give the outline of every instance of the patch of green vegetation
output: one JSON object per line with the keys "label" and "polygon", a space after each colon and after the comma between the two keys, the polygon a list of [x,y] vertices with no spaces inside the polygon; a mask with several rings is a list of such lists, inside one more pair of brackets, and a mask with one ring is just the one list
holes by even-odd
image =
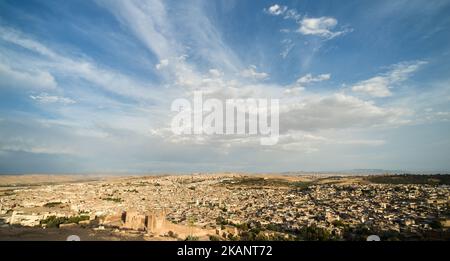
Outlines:
{"label": "patch of green vegetation", "polygon": [[431,228],[436,229],[442,229],[443,227],[440,221],[441,220],[436,219],[434,220],[429,224]]}
{"label": "patch of green vegetation", "polygon": [[229,233],[227,237],[230,241],[238,241],[240,239],[239,236],[235,235],[231,233]]}
{"label": "patch of green vegetation", "polygon": [[310,185],[312,185],[312,182],[307,182],[295,181],[297,182],[292,182],[290,185],[297,189],[301,190],[305,190],[309,188]]}
{"label": "patch of green vegetation", "polygon": [[328,241],[333,240],[335,239],[331,233],[326,229],[315,226],[309,226],[301,228],[296,232],[297,240],[316,241]]}
{"label": "patch of green vegetation", "polygon": [[345,225],[345,223],[341,220],[336,220],[332,222],[333,225],[337,227],[344,227]]}
{"label": "patch of green vegetation", "polygon": [[44,203],[44,207],[52,208],[58,206],[62,204],[62,202],[49,202],[45,204]]}
{"label": "patch of green vegetation", "polygon": [[198,237],[189,235],[189,236],[186,237],[185,241],[197,241],[200,239]]}
{"label": "patch of green vegetation", "polygon": [[220,237],[215,235],[210,235],[209,238],[210,241],[221,241]]}
{"label": "patch of green vegetation", "polygon": [[221,216],[220,216],[216,218],[216,224],[219,225],[223,225],[221,226],[229,224],[229,222]]}
{"label": "patch of green vegetation", "polygon": [[237,178],[233,180],[226,180],[222,182],[223,184],[237,186],[241,186],[264,187],[291,187],[297,189],[306,189],[313,183],[311,182],[294,181],[294,182],[284,179],[274,178],[252,177],[245,177],[243,178]]}
{"label": "patch of green vegetation", "polygon": [[265,228],[268,230],[272,231],[283,232],[284,229],[280,225],[272,223],[268,223],[270,224],[267,224]]}
{"label": "patch of green vegetation", "polygon": [[240,230],[240,235],[239,233],[240,240],[253,241],[269,240],[270,241],[291,241],[295,240],[318,241],[326,241],[339,239],[333,235],[327,229],[315,226],[307,226],[297,229],[289,229],[281,224],[270,223],[264,226],[257,223],[251,224],[241,224],[237,226]]}
{"label": "patch of green vegetation", "polygon": [[290,183],[286,180],[280,179],[255,177],[243,177],[245,178],[240,178],[232,180],[226,180],[222,182],[222,183],[230,185],[243,186],[260,186],[258,187],[267,186],[288,186],[289,184]]}
{"label": "patch of green vegetation", "polygon": [[6,190],[5,192],[4,190],[1,196],[12,196],[17,194],[12,190]]}
{"label": "patch of green vegetation", "polygon": [[107,198],[102,198],[103,200],[116,202],[117,203],[123,202],[124,201],[120,198],[106,197]]}
{"label": "patch of green vegetation", "polygon": [[83,215],[79,215],[81,216],[63,217],[50,216],[45,219],[40,221],[40,224],[46,224],[46,227],[51,228],[59,227],[62,224],[66,224],[75,223],[77,224],[81,221],[85,220],[89,220],[89,216]]}
{"label": "patch of green vegetation", "polygon": [[443,174],[429,175],[407,174],[403,174],[399,175],[378,175],[368,176],[363,179],[373,183],[386,184],[418,184],[441,185],[450,185],[450,175]]}

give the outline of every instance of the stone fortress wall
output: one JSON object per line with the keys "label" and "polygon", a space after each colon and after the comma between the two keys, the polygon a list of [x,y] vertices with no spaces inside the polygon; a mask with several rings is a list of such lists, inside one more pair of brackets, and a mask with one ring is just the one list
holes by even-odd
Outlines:
{"label": "stone fortress wall", "polygon": [[124,211],[119,215],[107,216],[103,222],[103,225],[120,227],[122,229],[126,229],[138,231],[144,231],[150,234],[158,236],[163,235],[167,235],[170,231],[175,234],[180,238],[184,238],[190,235],[193,236],[200,237],[215,234],[215,230],[208,230],[193,226],[189,226],[172,223],[166,219],[166,213],[164,209],[157,209],[145,213],[134,211]]}

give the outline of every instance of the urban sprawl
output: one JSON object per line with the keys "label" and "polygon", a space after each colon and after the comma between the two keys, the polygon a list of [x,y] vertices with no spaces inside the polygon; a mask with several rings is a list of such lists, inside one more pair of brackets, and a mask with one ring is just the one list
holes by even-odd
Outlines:
{"label": "urban sprawl", "polygon": [[54,239],[51,235],[62,235],[85,231],[89,240],[127,239],[146,240],[365,240],[370,235],[377,235],[383,240],[449,240],[450,215],[449,210],[450,189],[447,175],[378,175],[374,176],[302,175],[251,175],[226,173],[222,174],[169,175],[125,177],[104,177],[85,180],[35,184],[3,184],[0,188],[0,240],[15,240],[28,233],[31,239]]}

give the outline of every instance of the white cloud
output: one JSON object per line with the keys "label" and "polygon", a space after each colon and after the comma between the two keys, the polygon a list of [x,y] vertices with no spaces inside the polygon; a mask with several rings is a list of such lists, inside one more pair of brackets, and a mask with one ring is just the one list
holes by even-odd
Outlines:
{"label": "white cloud", "polygon": [[378,76],[362,81],[354,85],[352,88],[353,91],[356,92],[364,93],[374,97],[387,97],[392,95],[391,91],[389,90],[390,86],[390,82],[389,78],[381,76]]}
{"label": "white cloud", "polygon": [[160,61],[161,62],[155,65],[157,66],[155,66],[157,70],[159,70],[168,66],[169,65],[169,61],[168,59],[164,59]]}
{"label": "white cloud", "polygon": [[281,53],[280,54],[283,58],[284,59],[286,58],[292,49],[295,45],[291,39],[285,39],[280,42],[283,44],[283,49]]}
{"label": "white cloud", "polygon": [[27,144],[19,144],[15,140],[13,144],[8,145],[0,144],[0,151],[17,152],[24,152],[36,154],[50,154],[54,155],[69,154],[75,154],[75,153],[72,149],[68,148],[55,148],[51,146],[46,145],[44,146],[38,146]]}
{"label": "white cloud", "polygon": [[51,57],[55,57],[58,55],[57,54],[48,48],[46,46],[31,39],[23,37],[20,32],[13,29],[1,26],[0,27],[0,37],[4,40],[8,42],[11,42],[45,56]]}
{"label": "white cloud", "polygon": [[150,49],[154,51],[154,52],[160,60],[165,59],[168,57],[173,57],[177,50],[181,46],[174,45],[169,39],[171,38],[170,31],[171,33],[170,23],[164,23],[167,19],[167,14],[163,2],[155,0],[145,1],[121,1],[97,0],[97,3],[111,11],[118,19],[122,24],[127,25],[130,30]]}
{"label": "white cloud", "polygon": [[345,33],[349,32],[349,29],[344,30],[340,31],[332,31],[337,26],[338,22],[335,18],[331,17],[310,18],[304,17],[300,22],[300,27],[298,30],[301,34],[308,35],[312,35],[321,37],[329,39],[336,37]]}
{"label": "white cloud", "polygon": [[257,80],[261,80],[266,79],[270,76],[267,73],[263,72],[257,72],[256,70],[256,66],[252,65],[246,69],[242,71],[241,72],[241,76],[246,77],[244,78],[249,78]]}
{"label": "white cloud", "polygon": [[413,62],[405,62],[394,65],[389,72],[371,78],[363,81],[361,81],[352,86],[352,91],[366,94],[373,97],[387,97],[392,95],[391,88],[396,85],[406,80],[416,71],[422,66],[428,62],[422,61],[415,61]]}
{"label": "white cloud", "polygon": [[322,74],[315,76],[312,75],[312,74],[308,74],[302,77],[297,80],[297,83],[302,84],[306,84],[315,82],[319,82],[328,80],[332,77],[331,76],[330,74]]}
{"label": "white cloud", "polygon": [[40,103],[45,104],[59,103],[65,105],[73,104],[77,102],[76,101],[70,98],[66,97],[53,95],[49,95],[46,93],[42,93],[36,96],[32,95],[30,95],[30,98]]}
{"label": "white cloud", "polygon": [[392,81],[399,82],[403,81],[409,78],[411,74],[415,72],[419,69],[424,65],[428,63],[427,61],[414,61],[412,62],[404,62],[396,64],[392,66],[392,69],[389,73],[389,77]]}
{"label": "white cloud", "polygon": [[27,71],[23,70],[16,69],[4,64],[0,64],[0,87],[9,88],[37,89],[53,89],[57,87],[57,84],[52,74],[47,71],[36,69]]}
{"label": "white cloud", "polygon": [[335,143],[339,144],[352,145],[373,146],[381,146],[385,144],[386,144],[386,142],[385,140],[377,139],[373,139],[361,140],[359,139],[355,140],[351,139],[349,140],[345,140],[337,142]]}
{"label": "white cloud", "polygon": [[[0,65],[0,73],[6,80],[10,80],[21,84],[21,86],[37,86],[43,88],[55,88],[57,84],[51,74],[61,74],[67,77],[78,78],[86,80],[91,83],[108,91],[122,96],[129,97],[140,100],[145,99],[150,99],[154,100],[159,97],[155,93],[155,88],[150,88],[149,84],[144,82],[138,81],[133,78],[116,71],[106,69],[94,63],[89,59],[82,59],[65,56],[59,54],[43,44],[19,31],[4,28],[0,26],[0,31],[4,31],[8,32],[8,37],[3,37],[4,40],[27,49],[39,55],[44,56],[37,62],[33,63],[31,59],[28,61],[22,61],[22,64],[27,67],[27,71],[20,71],[14,70],[5,65]],[[43,67],[49,71],[43,71]]]}
{"label": "white cloud", "polygon": [[271,6],[265,11],[268,13],[275,16],[281,15],[286,12],[287,8],[286,6],[281,6],[277,4],[275,4]]}
{"label": "white cloud", "polygon": [[280,108],[280,132],[286,132],[290,130],[295,130],[312,131],[328,129],[340,129],[367,128],[389,126],[391,127],[409,123],[408,117],[412,112],[406,109],[396,108],[385,108],[378,106],[371,102],[365,101],[353,96],[341,94],[337,94],[316,96],[309,96],[305,93],[300,101],[288,103]]}
{"label": "white cloud", "polygon": [[307,153],[312,153],[319,152],[322,146],[331,145],[342,145],[371,146],[381,146],[385,144],[385,141],[381,139],[370,139],[364,138],[358,139],[346,137],[346,136],[339,133],[333,134],[328,134],[331,136],[327,137],[317,134],[312,134],[308,132],[300,131],[290,131],[280,136],[279,141],[280,142],[276,145],[276,149],[280,149],[288,151],[295,151]]}
{"label": "white cloud", "polygon": [[223,76],[223,74],[220,70],[216,69],[210,69],[209,72],[210,75],[216,78]]}
{"label": "white cloud", "polygon": [[[295,89],[289,89],[289,93],[283,91],[288,95],[283,95],[282,89],[275,87],[271,90],[269,85],[254,86],[244,84],[235,90],[228,88],[212,93],[207,96],[221,99],[226,98],[267,97],[280,98],[280,141],[278,145],[268,149],[280,151],[294,149],[308,152],[317,151],[324,144],[370,146],[379,146],[384,144],[384,139],[358,138],[351,135],[346,137],[333,137],[335,132],[343,131],[345,133],[376,128],[380,129],[393,128],[409,123],[412,112],[403,108],[377,106],[372,102],[363,100],[353,96],[341,94],[313,94]],[[213,136],[205,135],[198,137],[190,135],[182,136],[174,135],[171,131],[164,128],[155,128],[153,134],[168,142],[179,144],[195,144],[212,145],[228,150],[232,148],[243,147],[255,148],[259,146],[259,136]],[[301,96],[291,95],[296,91],[301,92]],[[326,132],[326,135],[318,135],[322,132]],[[301,132],[301,138],[296,137]]]}
{"label": "white cloud", "polygon": [[[183,10],[172,16],[166,9],[166,2],[157,0],[145,1],[115,1],[97,0],[99,4],[107,9],[130,31],[160,60],[159,69],[166,68],[164,76],[167,86],[174,85],[184,88],[195,88],[202,81],[202,75],[195,64],[189,62],[185,58],[189,50],[196,50],[196,57],[212,67],[218,68],[222,71],[235,73],[241,70],[242,66],[239,59],[234,53],[224,42],[220,33],[204,12],[202,5],[196,4],[182,5]],[[169,63],[164,67],[163,59],[168,59]],[[189,46],[184,46],[185,42],[189,42]]]}
{"label": "white cloud", "polygon": [[297,96],[301,94],[305,89],[304,87],[299,86],[295,87],[289,88],[284,91],[284,94],[289,95],[293,95]]}
{"label": "white cloud", "polygon": [[[281,16],[287,20],[293,20],[298,27],[296,30],[292,30],[285,28],[280,29],[279,32],[287,34],[293,32],[300,33],[304,35],[308,35],[317,36],[325,40],[314,43],[310,58],[303,59],[303,66],[307,65],[316,51],[320,49],[324,41],[330,40],[336,37],[354,31],[350,28],[341,26],[337,29],[338,22],[336,18],[328,17],[309,18],[305,15],[300,14],[294,9],[290,9],[285,6],[282,7],[276,4],[263,11],[271,15]],[[295,45],[289,38],[282,41],[282,49],[280,54],[284,60],[287,57]]]}
{"label": "white cloud", "polygon": [[264,12],[265,12],[270,15],[277,16],[281,16],[285,19],[290,19],[295,21],[299,21],[301,17],[301,15],[294,9],[290,9],[286,6],[282,6],[277,4],[275,4],[266,9],[265,7]]}
{"label": "white cloud", "polygon": [[293,20],[297,22],[301,19],[301,14],[300,14],[294,9],[288,9],[290,10],[286,10],[286,11],[283,18],[285,19],[289,19]]}

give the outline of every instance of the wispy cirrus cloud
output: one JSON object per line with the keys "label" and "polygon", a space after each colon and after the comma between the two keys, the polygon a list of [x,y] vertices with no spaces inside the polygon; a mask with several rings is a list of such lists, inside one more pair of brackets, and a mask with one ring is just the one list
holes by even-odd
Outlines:
{"label": "wispy cirrus cloud", "polygon": [[295,44],[292,39],[285,39],[281,41],[282,45],[283,45],[283,49],[280,54],[283,58],[284,59],[288,56],[291,51],[295,46]]}
{"label": "wispy cirrus cloud", "polygon": [[332,17],[324,17],[312,18],[304,17],[300,22],[300,26],[297,31],[298,32],[304,35],[308,35],[317,36],[327,39],[332,39],[352,31],[352,29],[346,28],[339,30],[334,30],[338,23],[337,19]]}
{"label": "wispy cirrus cloud", "polygon": [[55,79],[52,74],[47,71],[40,69],[36,68],[27,70],[22,70],[17,68],[13,68],[8,65],[0,63],[0,77],[2,80],[0,83],[0,87],[7,88],[35,89],[54,89],[57,87],[57,83]]}
{"label": "wispy cirrus cloud", "polygon": [[[263,10],[266,14],[273,16],[281,17],[285,20],[293,21],[296,28],[283,28],[279,31],[292,37],[281,40],[282,50],[280,54],[283,59],[287,58],[292,49],[296,46],[296,42],[294,42],[292,38],[296,38],[295,33],[309,37],[316,37],[321,40],[313,47],[311,56],[318,50],[319,50],[323,43],[339,36],[342,36],[353,31],[353,29],[348,26],[338,26],[338,20],[335,18],[330,16],[314,17],[310,17],[305,14],[299,13],[296,9],[277,4],[274,4]],[[309,62],[305,61],[306,65]]]}
{"label": "wispy cirrus cloud", "polygon": [[[287,6],[283,6],[275,4],[264,10],[264,12],[270,15],[277,16],[281,16],[285,19],[289,19],[295,21],[299,27],[294,31],[303,35],[312,36],[316,36],[324,39],[329,40],[342,35],[349,33],[353,31],[353,29],[347,26],[338,28],[338,20],[335,18],[330,16],[314,17],[309,17],[306,15],[301,15],[297,10],[288,8]],[[283,28],[283,32],[288,33],[291,31],[289,29]]]}
{"label": "wispy cirrus cloud", "polygon": [[374,97],[385,97],[392,96],[391,89],[395,86],[403,82],[409,78],[412,74],[418,70],[428,62],[425,61],[415,61],[411,62],[404,62],[393,65],[391,69],[387,72],[383,74],[378,75],[369,79],[361,81],[357,83],[351,87],[352,91],[365,94]]}
{"label": "wispy cirrus cloud", "polygon": [[297,83],[302,84],[306,84],[310,83],[326,81],[330,79],[331,77],[331,75],[329,74],[320,74],[316,76],[314,76],[311,74],[306,74],[297,80]]}
{"label": "wispy cirrus cloud", "polygon": [[30,97],[31,99],[43,104],[52,104],[56,103],[66,105],[72,104],[76,103],[76,101],[70,98],[61,96],[54,95],[50,95],[46,93],[42,93],[38,95],[30,95]]}
{"label": "wispy cirrus cloud", "polygon": [[[120,73],[103,67],[87,59],[83,59],[62,55],[48,47],[44,44],[21,32],[10,28],[0,27],[1,32],[8,32],[1,36],[3,40],[26,49],[32,52],[36,55],[40,55],[39,62],[23,61],[21,63],[24,67],[14,70],[2,64],[1,70],[7,80],[9,78],[19,83],[23,80],[28,87],[41,86],[54,89],[57,85],[53,75],[62,74],[66,77],[73,78],[80,78],[89,82],[107,91],[126,97],[137,99],[158,99],[154,88],[150,88],[148,83],[141,82]],[[11,62],[15,58],[11,57]]]}
{"label": "wispy cirrus cloud", "polygon": [[252,79],[259,80],[267,79],[269,76],[267,73],[263,72],[258,72],[256,67],[255,65],[251,65],[246,69],[242,70],[241,75],[243,77]]}

